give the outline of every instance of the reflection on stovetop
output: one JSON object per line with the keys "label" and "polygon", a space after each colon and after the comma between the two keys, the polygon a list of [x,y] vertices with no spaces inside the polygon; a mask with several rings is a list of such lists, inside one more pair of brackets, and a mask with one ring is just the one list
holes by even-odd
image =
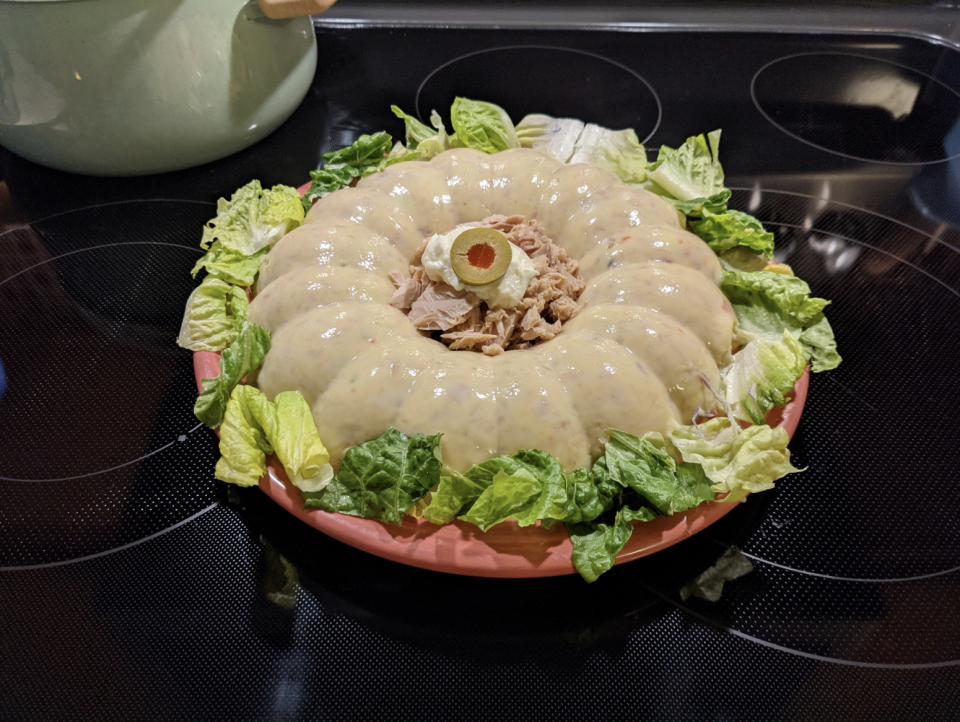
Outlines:
{"label": "reflection on stovetop", "polygon": [[[350,27],[319,25],[320,63],[313,91],[282,129],[249,150],[204,167],[141,179],[92,179],[51,171],[0,152],[0,492],[0,718],[383,718],[955,719],[960,708],[960,496],[955,467],[960,287],[960,54],[924,41],[887,36]],[[573,576],[528,581],[445,576],[372,557],[334,541],[285,513],[257,489],[236,490],[213,481],[218,441],[190,413],[195,391],[191,355],[174,345],[201,231],[216,199],[256,176],[265,184],[303,182],[324,152],[380,127],[400,135],[389,104],[423,115],[453,94],[493,94],[502,75],[512,82],[499,99],[514,116],[535,109],[637,128],[650,149],[719,126],[733,207],[755,214],[777,235],[777,255],[833,304],[828,310],[845,362],[837,370],[813,377],[803,419],[790,448],[802,473],[749,500],[703,533],[658,554],[618,566],[592,586]],[[725,585],[718,601],[682,597],[680,591],[732,547],[741,548],[754,569]],[[566,85],[539,81],[550,74],[572,80]]]}

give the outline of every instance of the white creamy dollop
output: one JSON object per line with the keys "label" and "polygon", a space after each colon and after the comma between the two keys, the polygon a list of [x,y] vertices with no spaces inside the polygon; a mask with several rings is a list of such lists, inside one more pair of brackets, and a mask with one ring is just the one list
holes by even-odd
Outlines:
{"label": "white creamy dollop", "polygon": [[458,290],[466,290],[474,294],[484,301],[492,308],[509,308],[515,306],[522,300],[530,280],[538,274],[531,260],[523,250],[511,243],[511,261],[505,274],[495,282],[482,285],[466,285],[456,274],[452,266],[452,246],[456,238],[466,229],[477,227],[473,225],[461,225],[444,234],[434,234],[429,240],[422,257],[422,264],[425,272],[430,279],[438,282],[442,281]]}

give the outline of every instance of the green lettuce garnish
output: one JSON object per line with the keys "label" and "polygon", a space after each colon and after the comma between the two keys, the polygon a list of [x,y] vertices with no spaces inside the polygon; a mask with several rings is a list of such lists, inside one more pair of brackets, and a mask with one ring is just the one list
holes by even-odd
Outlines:
{"label": "green lettuce garnish", "polygon": [[514,125],[507,113],[499,106],[492,103],[456,97],[451,108],[450,117],[458,145],[475,149],[487,153],[494,153],[512,148],[520,147]]}
{"label": "green lettuce garnish", "polygon": [[247,318],[248,301],[242,289],[211,276],[207,276],[188,298],[177,344],[189,350],[218,352],[233,342],[238,335],[242,321]]}
{"label": "green lettuce garnish", "polygon": [[632,490],[660,513],[666,515],[672,515],[713,499],[714,495],[707,480],[696,466],[684,464],[678,465],[668,453],[662,435],[651,433],[642,438],[616,430],[608,430],[609,440],[606,444],[604,458],[606,470],[618,485]]}
{"label": "green lettuce garnish", "polygon": [[562,163],[570,163],[586,124],[580,120],[569,118],[556,118],[541,114],[532,114],[524,117],[516,126],[515,130],[521,147],[533,149],[549,155]]}
{"label": "green lettuce garnish", "polygon": [[626,184],[639,185],[646,179],[648,162],[645,149],[632,129],[612,130],[593,124],[585,124],[580,120],[536,114],[524,117],[515,129],[521,146],[543,152],[564,163],[589,163],[611,171]]}
{"label": "green lettuce garnish", "polygon": [[329,454],[322,443],[309,406],[302,395],[294,390],[278,393],[273,402],[278,420],[276,436],[270,441],[289,478],[297,487],[306,492],[319,492],[333,479],[333,470],[329,463]]}
{"label": "green lettuce garnish", "polygon": [[[681,212],[691,221],[702,218],[708,213],[721,214],[727,211],[727,203],[732,195],[730,190],[724,189],[708,197],[700,197],[686,201],[673,198],[668,198],[675,206]],[[654,185],[649,190],[663,194],[663,190]],[[648,182],[645,186],[652,185]]]}
{"label": "green lettuce garnish", "polygon": [[765,230],[760,222],[754,217],[736,210],[729,210],[719,213],[714,213],[703,207],[700,220],[690,220],[690,229],[703,240],[718,254],[738,246],[746,247],[751,251],[768,259],[772,258],[774,249],[774,234]]}
{"label": "green lettuce garnish", "polygon": [[350,146],[323,154],[324,166],[310,173],[312,183],[301,201],[304,210],[309,211],[315,200],[348,185],[356,178],[365,176],[378,172],[395,163],[419,159],[422,155],[417,151],[410,151],[400,143],[392,147],[392,137],[387,133],[383,131],[368,135],[362,135]]}
{"label": "green lettuce garnish", "polygon": [[291,187],[278,185],[268,190],[262,188],[259,181],[255,180],[237,190],[228,201],[222,198],[218,201],[217,216],[206,224],[201,243],[202,248],[209,249],[217,242],[221,247],[248,257],[274,243],[287,232],[303,222],[304,212],[298,191]]}
{"label": "green lettuce garnish", "polygon": [[420,143],[431,138],[436,137],[437,133],[437,129],[431,128],[423,123],[418,119],[406,113],[396,105],[391,105],[391,111],[399,118],[405,121],[405,143],[408,148],[417,148]]}
{"label": "green lettuce garnish", "polygon": [[270,403],[262,393],[250,386],[238,385],[231,394],[220,429],[220,447],[221,456],[216,465],[215,475],[218,480],[246,487],[256,485],[261,477],[266,474],[266,455],[274,452],[269,439],[276,434],[276,414]]}
{"label": "green lettuce garnish", "polygon": [[194,413],[199,420],[212,428],[218,428],[224,420],[224,415],[232,390],[244,376],[260,366],[270,346],[270,336],[268,332],[246,318],[241,324],[236,338],[222,353],[219,360],[220,373],[215,378],[202,379],[202,390],[195,403]]}
{"label": "green lettuce garnish", "polygon": [[690,137],[679,149],[673,149],[663,145],[660,149],[659,154],[649,173],[650,179],[669,195],[681,201],[691,201],[696,199],[707,198],[724,190],[724,173],[719,160],[719,145],[721,130],[716,130],[707,134]]}
{"label": "green lettuce garnish", "polygon": [[571,558],[575,568],[587,582],[593,582],[601,575],[613,567],[617,555],[629,540],[633,531],[629,516],[629,510],[625,509],[616,514],[612,522],[580,523],[571,523],[566,525],[573,547]]}
{"label": "green lettuce garnish", "polygon": [[382,131],[371,134],[363,134],[352,144],[344,148],[322,154],[328,167],[338,168],[348,166],[360,169],[377,164],[385,158],[392,148],[393,142],[392,138],[388,133]]}
{"label": "green lettuce garnish", "polygon": [[810,297],[810,289],[807,283],[793,276],[765,271],[752,272],[726,271],[722,272],[721,289],[732,305],[738,321],[737,336],[742,343],[761,337],[773,342],[782,341],[783,331],[789,331],[800,343],[815,372],[836,368],[842,360],[837,353],[832,330],[822,311],[831,302],[821,298]]}
{"label": "green lettuce garnish", "polygon": [[648,159],[645,150],[633,129],[612,130],[593,124],[586,124],[578,140],[570,163],[590,163],[611,171],[626,184],[638,185],[644,182],[647,176]]}
{"label": "green lettuce garnish", "polygon": [[276,453],[290,480],[303,491],[313,492],[322,490],[333,476],[328,453],[321,442],[308,405],[299,392],[291,391],[279,393],[272,404],[261,392],[251,386],[239,385],[232,392],[220,430],[220,447],[221,457],[216,466],[216,478],[242,486],[254,486],[266,472],[266,454]]}
{"label": "green lettuce garnish", "polygon": [[395,429],[390,429],[378,438],[347,450],[338,472],[322,492],[305,494],[305,508],[314,508],[394,523],[399,523],[405,513],[439,482],[442,464],[440,456],[440,434],[429,436],[418,434],[408,437]]}
{"label": "green lettuce garnish", "polygon": [[195,277],[200,270],[206,270],[208,275],[234,285],[245,287],[251,286],[255,281],[258,274],[263,257],[269,252],[269,246],[251,255],[245,255],[239,252],[223,247],[220,242],[216,240],[211,246],[207,252],[197,263],[191,271],[191,275]]}
{"label": "green lettuce garnish", "polygon": [[780,341],[771,341],[763,337],[755,338],[736,354],[732,363],[721,371],[725,398],[735,418],[763,425],[765,414],[775,407],[783,406],[786,402],[785,395],[791,390],[804,371],[806,360],[802,345],[790,332],[785,330]]}
{"label": "green lettuce garnish", "polygon": [[790,463],[789,438],[786,429],[759,424],[741,430],[724,417],[718,417],[695,426],[684,426],[670,433],[669,441],[678,452],[685,463],[698,464],[707,478],[712,482],[711,490],[718,494],[727,493],[724,502],[740,501],[749,493],[755,493],[773,488],[775,481],[788,474],[800,471]]}
{"label": "green lettuce garnish", "polygon": [[429,160],[440,153],[455,147],[453,138],[448,136],[444,125],[438,113],[434,110],[431,114],[430,120],[432,128],[404,112],[398,106],[394,105],[390,107],[394,114],[405,121],[406,147],[415,149],[421,160]]}

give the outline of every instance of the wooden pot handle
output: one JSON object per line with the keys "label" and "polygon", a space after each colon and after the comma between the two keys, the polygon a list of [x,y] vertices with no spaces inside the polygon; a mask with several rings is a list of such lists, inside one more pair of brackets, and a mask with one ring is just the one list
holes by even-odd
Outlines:
{"label": "wooden pot handle", "polygon": [[337,0],[258,0],[260,10],[270,19],[280,19],[312,15],[323,13],[334,4]]}

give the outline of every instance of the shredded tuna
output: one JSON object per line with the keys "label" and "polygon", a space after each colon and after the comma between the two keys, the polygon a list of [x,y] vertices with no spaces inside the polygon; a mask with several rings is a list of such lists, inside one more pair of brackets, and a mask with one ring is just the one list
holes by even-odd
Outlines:
{"label": "shredded tuna", "polygon": [[480,301],[475,295],[457,290],[446,284],[431,281],[421,295],[411,305],[408,317],[416,328],[431,331],[446,331],[462,323],[473,308],[479,305]]}
{"label": "shredded tuna", "polygon": [[[419,265],[411,265],[409,275],[394,271],[389,276],[397,287],[390,304],[407,312],[412,323],[423,332],[444,331],[438,338],[453,350],[474,349],[491,356],[502,354],[505,350],[525,348],[553,338],[561,331],[562,324],[573,318],[579,311],[577,300],[585,285],[578,275],[578,262],[568,257],[565,251],[550,240],[537,222],[518,215],[511,216],[493,215],[474,225],[498,230],[530,257],[538,273],[530,282],[523,298],[517,306],[507,309],[492,309],[471,294],[457,291],[448,285],[430,280]],[[415,257],[418,262],[424,245]]]}

